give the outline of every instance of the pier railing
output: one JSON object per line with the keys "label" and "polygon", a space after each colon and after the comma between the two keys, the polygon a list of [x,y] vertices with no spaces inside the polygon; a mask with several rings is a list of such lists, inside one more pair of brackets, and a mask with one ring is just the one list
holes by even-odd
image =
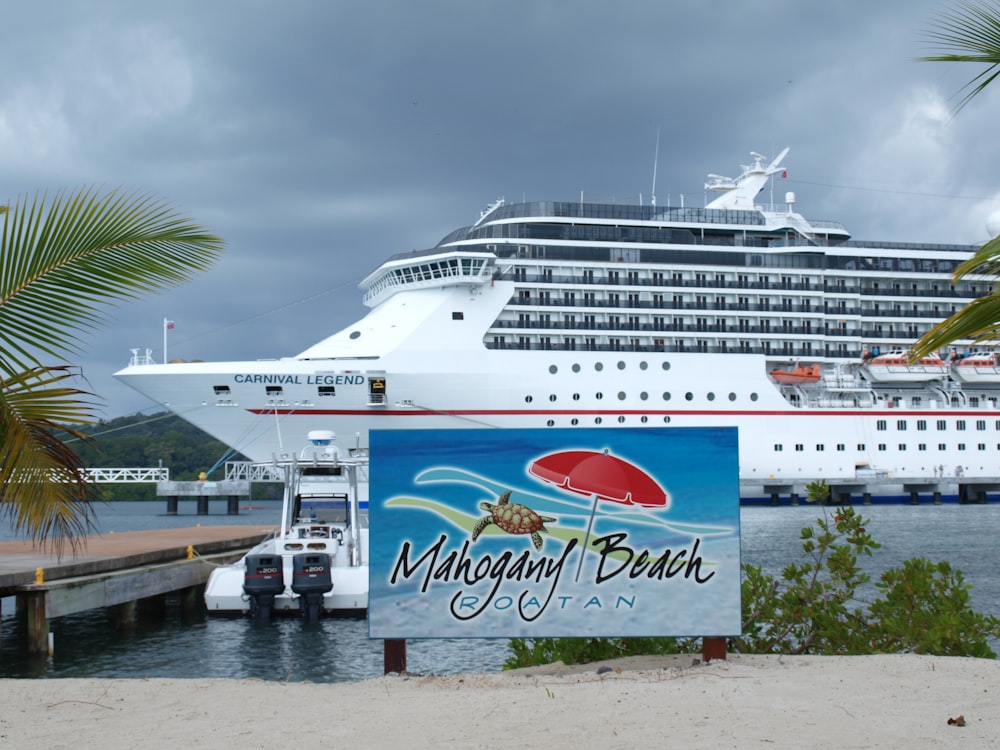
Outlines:
{"label": "pier railing", "polygon": [[87,468],[86,473],[88,480],[97,483],[135,483],[169,481],[170,477],[169,468],[165,467],[133,467],[129,468]]}

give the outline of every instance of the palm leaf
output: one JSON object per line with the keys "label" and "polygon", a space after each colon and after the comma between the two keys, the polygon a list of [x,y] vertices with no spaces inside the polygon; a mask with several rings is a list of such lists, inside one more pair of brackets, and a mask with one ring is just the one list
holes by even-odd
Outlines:
{"label": "palm leaf", "polygon": [[46,365],[41,359],[46,355],[59,358],[80,351],[79,334],[91,330],[104,319],[104,310],[110,302],[134,299],[145,293],[161,290],[189,280],[194,271],[206,269],[222,250],[222,241],[178,214],[175,210],[148,196],[111,192],[103,197],[90,188],[67,195],[60,194],[48,205],[43,197],[18,201],[5,216],[0,257],[0,360],[8,374]]}
{"label": "palm leaf", "polygon": [[[927,35],[929,40],[942,48],[942,53],[918,58],[923,61],[972,63],[987,66],[960,90],[967,92],[957,109],[961,109],[1000,75],[1000,6],[983,2],[959,2],[953,11],[944,14],[933,24]],[[950,317],[936,325],[918,340],[911,351],[911,359],[916,359],[961,339],[968,339],[978,344],[1000,342],[1000,238],[994,238],[955,270],[952,277],[956,280],[973,274],[994,277],[992,293],[970,303]]]}
{"label": "palm leaf", "polygon": [[24,532],[37,541],[50,541],[61,555],[67,542],[75,548],[78,536],[93,528],[91,501],[96,489],[89,481],[81,461],[58,435],[65,434],[77,438],[88,439],[82,433],[63,427],[59,423],[87,421],[90,403],[82,399],[91,395],[62,383],[77,375],[71,367],[38,368],[0,380],[0,517],[6,517],[16,530]]}
{"label": "palm leaf", "polygon": [[933,24],[927,35],[928,39],[942,48],[942,53],[918,58],[923,61],[940,62],[959,62],[980,64],[987,66],[959,90],[967,92],[960,102],[956,110],[960,110],[1000,75],[1000,8],[984,3],[965,2],[957,4],[956,9],[943,15]]}
{"label": "palm leaf", "polygon": [[76,374],[71,367],[43,362],[44,358],[62,359],[80,351],[80,334],[92,330],[103,318],[107,305],[180,284],[211,264],[222,250],[222,241],[153,197],[112,191],[103,196],[93,189],[82,189],[70,194],[59,193],[49,205],[44,197],[18,200],[13,207],[6,207],[0,244],[0,503],[0,517],[7,517],[16,530],[42,541],[51,540],[60,553],[67,542],[75,547],[79,536],[92,527],[91,487],[79,458],[63,441],[59,435],[84,436],[61,425],[93,422],[91,395],[64,382]]}
{"label": "palm leaf", "polygon": [[947,346],[960,339],[969,339],[978,344],[983,344],[1000,341],[1000,236],[988,242],[954,270],[953,275],[954,282],[971,275],[993,277],[994,283],[991,293],[974,300],[948,318],[935,325],[916,342],[911,350],[910,357],[914,360]]}

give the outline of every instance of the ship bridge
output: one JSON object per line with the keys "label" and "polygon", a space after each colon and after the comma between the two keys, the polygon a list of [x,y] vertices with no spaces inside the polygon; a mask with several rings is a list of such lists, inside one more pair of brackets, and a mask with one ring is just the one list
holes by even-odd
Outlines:
{"label": "ship bridge", "polygon": [[407,289],[438,288],[463,285],[478,286],[490,280],[493,276],[496,260],[494,255],[474,250],[449,249],[444,251],[437,249],[431,251],[417,252],[403,256],[395,256],[362,281],[359,286],[366,291],[363,302],[373,308],[397,292]]}

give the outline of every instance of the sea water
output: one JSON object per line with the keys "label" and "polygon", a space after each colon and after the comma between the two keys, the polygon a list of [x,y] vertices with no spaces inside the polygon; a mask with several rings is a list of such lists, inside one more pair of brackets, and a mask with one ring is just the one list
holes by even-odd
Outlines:
{"label": "sea water", "polygon": [[[208,618],[202,610],[190,614],[169,598],[165,616],[139,623],[129,632],[115,630],[103,609],[52,620],[53,656],[26,657],[26,635],[14,616],[13,599],[4,599],[0,648],[0,677],[189,678],[252,678],[271,681],[339,682],[380,676],[383,671],[383,641],[368,639],[367,620],[326,618],[312,624],[293,618],[277,618],[264,626],[245,619]],[[873,556],[859,561],[873,577],[911,557],[946,560],[962,571],[971,588],[972,606],[979,611],[1000,616],[1000,576],[995,575],[1000,558],[996,542],[1000,526],[1000,505],[878,505],[858,507],[873,538],[883,545]],[[741,560],[761,566],[776,576],[787,563],[801,559],[800,530],[825,512],[821,507],[807,505],[741,508]],[[262,502],[241,510],[238,516],[225,515],[225,503],[212,503],[209,515],[197,515],[182,502],[179,515],[168,516],[161,502],[118,502],[97,507],[98,530],[102,533],[201,525],[272,525],[280,512],[280,502]],[[509,652],[506,639],[408,640],[407,665],[409,672],[443,674],[474,671],[499,672]],[[0,523],[0,540],[16,538],[8,527]]]}

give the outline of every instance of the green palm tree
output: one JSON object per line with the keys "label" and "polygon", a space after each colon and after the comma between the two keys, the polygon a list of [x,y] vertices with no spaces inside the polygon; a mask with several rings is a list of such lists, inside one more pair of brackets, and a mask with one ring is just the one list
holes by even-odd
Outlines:
{"label": "green palm tree", "polygon": [[[962,108],[1000,75],[1000,5],[982,2],[958,2],[953,10],[942,15],[928,33],[929,40],[941,46],[943,53],[919,58],[923,61],[975,63],[986,67],[959,90],[966,92],[955,111]],[[918,340],[911,351],[911,356],[915,359],[964,338],[981,343],[1000,341],[1000,238],[993,238],[953,272],[953,280],[972,275],[992,277],[996,280],[990,293],[973,301],[957,312],[932,328]]]}
{"label": "green palm tree", "polygon": [[223,249],[222,241],[152,196],[114,191],[103,194],[88,187],[47,200],[44,196],[20,200],[3,210],[3,233],[0,239],[0,518],[8,518],[16,530],[36,541],[49,542],[61,553],[66,543],[75,546],[80,535],[93,528],[90,485],[80,460],[65,440],[84,436],[70,425],[93,423],[97,396],[71,385],[81,372],[65,361],[81,351],[79,335],[95,329],[105,318],[108,306],[181,284],[211,264]]}

